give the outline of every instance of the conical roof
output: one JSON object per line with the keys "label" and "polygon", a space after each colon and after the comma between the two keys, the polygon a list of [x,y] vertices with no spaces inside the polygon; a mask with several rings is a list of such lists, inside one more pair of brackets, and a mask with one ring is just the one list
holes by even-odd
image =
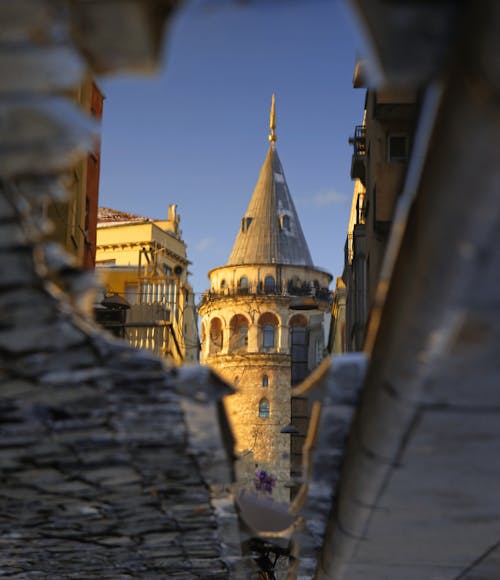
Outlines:
{"label": "conical roof", "polygon": [[271,113],[271,124],[270,145],[251,199],[243,218],[227,265],[260,264],[286,264],[308,266],[314,266],[285,177],[275,145],[274,122],[274,98]]}

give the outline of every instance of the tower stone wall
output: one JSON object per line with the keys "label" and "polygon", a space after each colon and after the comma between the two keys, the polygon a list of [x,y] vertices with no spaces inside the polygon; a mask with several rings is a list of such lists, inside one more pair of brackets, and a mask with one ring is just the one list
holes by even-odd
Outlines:
{"label": "tower stone wall", "polygon": [[[297,475],[297,444],[307,419],[307,410],[292,400],[292,387],[303,379],[321,360],[324,350],[323,317],[329,309],[331,275],[314,266],[275,146],[276,138],[273,96],[270,124],[270,146],[249,204],[243,217],[227,265],[209,271],[210,289],[204,295],[200,306],[202,343],[201,361],[215,369],[236,387],[237,393],[226,398],[225,405],[236,441],[236,451],[239,456],[237,479],[241,489],[270,495],[277,501],[289,501],[294,484],[291,474]],[[301,412],[297,422],[300,429],[293,425],[294,416],[291,410],[300,408]]]}
{"label": "tower stone wall", "polygon": [[[294,361],[292,341],[293,329],[298,325],[307,335],[305,347],[306,371],[310,372],[320,361],[324,348],[323,315],[319,308],[300,311],[290,308],[298,301],[311,296],[291,294],[293,281],[300,288],[315,289],[315,284],[321,289],[328,285],[329,275],[315,268],[279,265],[265,267],[245,265],[244,267],[221,267],[210,272],[211,290],[205,294],[199,309],[202,319],[202,363],[212,366],[226,379],[235,385],[238,393],[226,398],[225,406],[236,440],[236,451],[240,459],[237,477],[241,489],[256,491],[256,479],[263,470],[275,482],[271,496],[278,501],[288,501],[293,484],[291,477],[291,435],[280,431],[292,422],[292,365]],[[241,287],[241,278],[246,278],[249,284]],[[319,298],[318,307],[329,303]],[[275,281],[273,290],[270,277]],[[267,289],[264,283],[267,278]]]}

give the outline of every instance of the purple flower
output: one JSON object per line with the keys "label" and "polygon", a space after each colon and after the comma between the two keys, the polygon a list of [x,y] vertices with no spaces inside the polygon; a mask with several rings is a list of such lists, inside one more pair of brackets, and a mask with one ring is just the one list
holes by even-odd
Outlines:
{"label": "purple flower", "polygon": [[255,473],[255,477],[254,484],[257,491],[263,491],[267,493],[272,494],[273,488],[275,486],[276,482],[275,478],[270,474],[269,474],[264,470],[260,470]]}

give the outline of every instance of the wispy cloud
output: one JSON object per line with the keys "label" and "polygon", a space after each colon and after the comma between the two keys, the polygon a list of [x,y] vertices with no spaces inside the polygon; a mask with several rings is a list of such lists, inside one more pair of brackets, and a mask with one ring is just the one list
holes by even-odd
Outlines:
{"label": "wispy cloud", "polygon": [[196,250],[200,252],[202,252],[206,251],[214,246],[216,240],[212,237],[205,237],[198,241],[195,245]]}
{"label": "wispy cloud", "polygon": [[330,205],[344,203],[349,200],[347,195],[334,191],[323,191],[317,193],[309,198],[309,202],[316,207],[324,207]]}

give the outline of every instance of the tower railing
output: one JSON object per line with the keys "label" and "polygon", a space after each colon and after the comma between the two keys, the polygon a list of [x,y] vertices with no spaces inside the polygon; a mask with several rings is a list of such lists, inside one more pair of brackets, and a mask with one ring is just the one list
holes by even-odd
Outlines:
{"label": "tower railing", "polygon": [[289,283],[286,288],[279,288],[277,287],[273,290],[256,287],[240,288],[236,287],[232,288],[224,288],[217,290],[210,290],[202,294],[201,300],[199,306],[201,306],[211,301],[232,297],[244,296],[253,297],[262,297],[266,296],[273,297],[310,297],[315,298],[319,301],[327,303],[331,302],[332,296],[332,292],[328,288],[316,286],[311,281],[299,284]]}

